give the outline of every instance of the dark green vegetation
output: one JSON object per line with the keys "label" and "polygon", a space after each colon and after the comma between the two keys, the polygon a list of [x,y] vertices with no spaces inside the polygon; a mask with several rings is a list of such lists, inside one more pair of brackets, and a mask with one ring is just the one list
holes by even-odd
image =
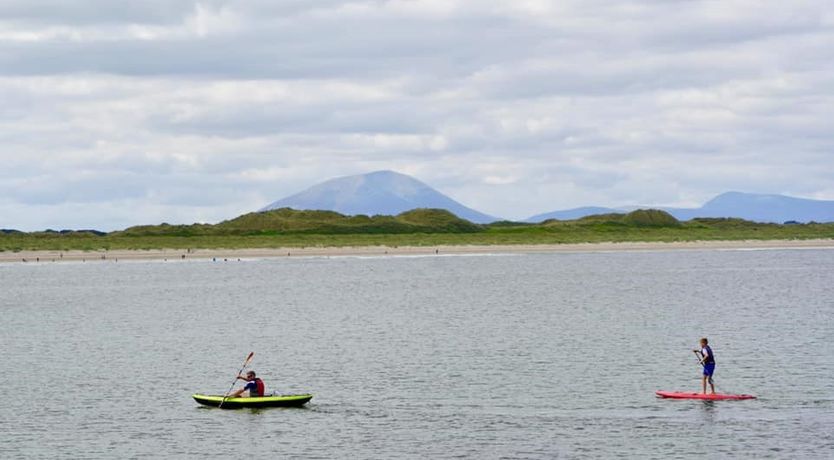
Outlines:
{"label": "dark green vegetation", "polygon": [[550,220],[537,224],[502,222],[480,225],[461,219],[446,211],[430,209],[417,209],[394,216],[345,216],[331,211],[302,211],[280,209],[274,211],[251,213],[213,225],[209,224],[139,226],[105,234],[93,231],[52,231],[25,233],[7,230],[0,231],[0,251],[39,250],[159,249],[164,248],[257,248],[335,246],[406,246],[588,243],[598,242],[661,242],[711,240],[761,240],[834,238],[834,223],[820,224],[816,223],[787,225],[756,223],[739,219],[700,218],[681,222],[662,210],[639,210],[626,214],[608,214],[591,216],[569,221]]}

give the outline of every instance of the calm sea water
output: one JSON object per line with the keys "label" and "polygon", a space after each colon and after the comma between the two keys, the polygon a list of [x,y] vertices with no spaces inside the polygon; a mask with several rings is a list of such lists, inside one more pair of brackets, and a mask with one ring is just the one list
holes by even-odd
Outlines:
{"label": "calm sea water", "polygon": [[[56,458],[215,457],[249,454],[264,458],[520,458],[728,458],[834,458],[834,251],[827,250],[635,252],[492,256],[278,259],[235,262],[127,262],[0,264],[0,384],[7,396],[0,408],[0,458]],[[315,399],[304,409],[220,410],[198,406],[189,396],[194,392],[225,392],[247,352],[255,351],[253,366],[270,389],[283,393],[314,392]],[[717,357],[716,382],[720,391],[754,393],[759,400],[715,402],[657,400],[655,389],[698,390],[700,369],[691,350],[703,335],[709,336]]]}

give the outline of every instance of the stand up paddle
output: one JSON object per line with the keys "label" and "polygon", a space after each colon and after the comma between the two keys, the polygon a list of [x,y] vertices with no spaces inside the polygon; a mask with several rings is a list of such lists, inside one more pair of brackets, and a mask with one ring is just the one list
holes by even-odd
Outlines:
{"label": "stand up paddle", "polygon": [[242,372],[252,359],[254,355],[254,352],[250,352],[246,358],[242,366],[238,372],[229,389],[224,395],[218,407],[221,408],[225,402],[229,394],[233,388],[238,378]]}
{"label": "stand up paddle", "polygon": [[[709,394],[705,393],[682,392],[674,391],[664,391],[660,390],[655,392],[659,398],[682,399],[715,400],[735,400],[756,399],[755,396],[747,394],[729,394],[713,393]],[[705,367],[703,354],[698,350],[693,350],[699,363],[703,367]],[[715,386],[711,375],[709,375],[707,380],[714,388]]]}

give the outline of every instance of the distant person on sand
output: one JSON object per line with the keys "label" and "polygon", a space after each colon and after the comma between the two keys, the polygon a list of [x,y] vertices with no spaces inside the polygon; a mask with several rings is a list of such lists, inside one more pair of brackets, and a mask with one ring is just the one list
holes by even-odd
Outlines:
{"label": "distant person on sand", "polygon": [[703,393],[706,394],[706,387],[708,382],[710,386],[712,394],[716,394],[712,377],[714,373],[716,363],[715,362],[713,351],[708,344],[708,338],[700,338],[700,349],[693,350],[698,356],[703,367],[702,388]]}
{"label": "distant person on sand", "polygon": [[247,383],[243,388],[229,394],[228,397],[231,398],[241,397],[243,393],[248,391],[248,397],[255,397],[264,396],[265,390],[265,386],[262,380],[256,377],[256,373],[251,370],[246,373],[246,376],[238,375],[237,379],[245,380]]}

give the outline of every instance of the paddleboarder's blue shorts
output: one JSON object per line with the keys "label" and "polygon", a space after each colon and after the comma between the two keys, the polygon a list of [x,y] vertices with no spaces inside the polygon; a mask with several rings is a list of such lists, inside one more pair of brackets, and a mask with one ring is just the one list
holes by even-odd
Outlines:
{"label": "paddleboarder's blue shorts", "polygon": [[712,376],[714,372],[715,368],[715,363],[708,363],[710,364],[705,364],[703,367],[703,375],[708,376]]}

